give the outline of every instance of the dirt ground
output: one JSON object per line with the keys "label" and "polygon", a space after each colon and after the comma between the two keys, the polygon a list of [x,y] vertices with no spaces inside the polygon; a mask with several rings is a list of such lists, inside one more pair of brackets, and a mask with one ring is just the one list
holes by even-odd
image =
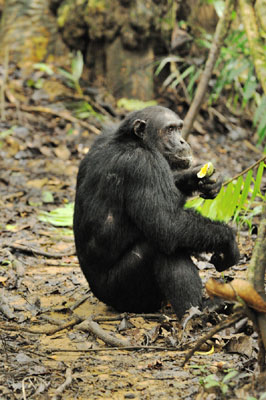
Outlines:
{"label": "dirt ground", "polygon": [[[169,307],[154,315],[122,315],[100,303],[91,293],[79,267],[75,254],[72,229],[67,227],[54,226],[39,219],[40,212],[49,211],[73,202],[78,165],[94,137],[84,125],[44,112],[24,111],[10,105],[6,106],[6,121],[0,124],[0,205],[1,209],[0,268],[0,399],[169,399],[237,399],[266,398],[265,376],[259,375],[257,365],[257,335],[249,321],[245,319],[217,334],[210,340],[182,367],[183,356],[201,336],[233,312],[233,305],[228,303],[213,311],[208,309],[181,325]],[[247,130],[238,131],[233,129],[226,134],[209,130],[202,121],[202,127],[207,133],[189,137],[197,162],[212,160],[225,177],[232,177],[260,158],[260,154]],[[238,227],[238,239],[241,252],[240,264],[225,272],[224,276],[245,278],[247,269],[252,253],[259,219],[255,219],[253,235],[243,227]],[[91,316],[108,333],[129,341],[130,345],[127,349],[112,347],[86,329],[82,330],[78,323]],[[219,277],[219,273],[204,259],[196,261],[204,284],[209,277]],[[231,127],[238,125],[233,120]]]}

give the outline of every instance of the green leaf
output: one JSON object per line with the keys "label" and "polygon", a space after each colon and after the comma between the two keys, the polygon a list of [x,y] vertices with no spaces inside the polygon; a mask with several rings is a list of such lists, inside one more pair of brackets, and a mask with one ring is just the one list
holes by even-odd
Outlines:
{"label": "green leaf", "polygon": [[74,81],[75,80],[73,75],[69,72],[61,68],[58,68],[59,71],[61,75],[65,77],[67,79],[71,81]]}
{"label": "green leaf", "polygon": [[53,210],[50,212],[46,212],[44,211],[40,212],[38,217],[40,221],[49,223],[55,226],[69,226],[69,227],[73,225],[73,219],[74,203],[69,203],[63,207],[57,208]]}
{"label": "green leaf", "polygon": [[74,78],[75,81],[79,81],[80,78],[82,74],[83,70],[83,57],[81,51],[77,51],[77,52],[76,56],[72,59],[71,68],[72,66],[72,74]]}
{"label": "green leaf", "polygon": [[190,95],[192,96],[193,88],[194,85],[196,80],[198,79],[202,72],[201,68],[200,70],[199,68],[191,78],[189,81],[189,83],[187,87],[187,89]]}
{"label": "green leaf", "polygon": [[168,63],[175,62],[183,62],[184,60],[183,58],[176,56],[170,56],[163,58],[163,59],[160,63],[155,72],[156,77]]}
{"label": "green leaf", "polygon": [[171,82],[175,81],[173,80],[179,77],[180,75],[178,71],[175,71],[170,74],[169,75],[165,80],[163,83],[163,86],[166,87],[171,84]]}
{"label": "green leaf", "polygon": [[264,95],[261,100],[261,102],[257,109],[256,109],[253,121],[255,127],[257,124],[265,114],[266,106],[266,95]]}
{"label": "green leaf", "polygon": [[203,198],[198,197],[187,201],[185,205],[185,208],[193,208],[197,209],[203,204],[204,200]]}
{"label": "green leaf", "polygon": [[258,191],[259,193],[262,178],[265,165],[264,166],[264,162],[261,162],[258,168],[255,182],[253,191],[250,202],[252,203],[257,195]]}
{"label": "green leaf", "polygon": [[223,379],[222,382],[225,383],[229,382],[239,374],[239,372],[235,370],[232,370],[226,374]]}
{"label": "green leaf", "polygon": [[223,187],[216,199],[217,199],[217,220],[224,221],[228,222],[230,219],[232,215],[229,211],[229,206],[232,195],[232,187],[233,186],[229,185],[227,187]]}
{"label": "green leaf", "polygon": [[232,216],[233,216],[236,209],[238,203],[241,190],[243,183],[243,178],[244,177],[240,176],[237,181],[235,185],[232,183],[228,185],[229,189],[231,186],[232,190],[232,194],[229,194],[229,197],[227,201],[227,215],[229,219],[227,219],[227,223]]}
{"label": "green leaf", "polygon": [[193,73],[195,71],[195,67],[196,66],[192,65],[186,69],[182,74],[180,74],[176,80],[174,80],[170,86],[171,88],[175,88],[181,81],[189,75]]}
{"label": "green leaf", "polygon": [[50,66],[44,63],[36,63],[33,65],[34,69],[37,69],[46,73],[49,75],[53,75],[54,72]]}
{"label": "green leaf", "polygon": [[5,227],[5,228],[7,231],[16,232],[16,231],[18,228],[18,226],[17,225],[7,224]]}
{"label": "green leaf", "polygon": [[41,198],[42,196],[42,201],[45,203],[52,203],[54,202],[54,198],[52,193],[49,191],[42,191]]}
{"label": "green leaf", "polygon": [[243,190],[240,199],[237,212],[235,213],[234,220],[235,221],[238,216],[240,212],[244,207],[250,188],[251,179],[252,179],[253,170],[249,170],[251,171],[248,171],[247,176],[245,180]]}
{"label": "green leaf", "polygon": [[245,85],[243,90],[244,98],[245,100],[249,100],[253,95],[256,90],[257,86],[258,86],[258,82],[255,80],[248,80]]}

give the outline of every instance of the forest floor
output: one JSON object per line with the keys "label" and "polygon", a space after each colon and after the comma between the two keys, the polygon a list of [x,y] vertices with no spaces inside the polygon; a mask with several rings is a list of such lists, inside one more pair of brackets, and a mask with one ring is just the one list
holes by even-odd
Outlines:
{"label": "forest floor", "polygon": [[[251,322],[246,319],[218,333],[210,340],[182,367],[185,354],[201,336],[233,312],[232,304],[227,304],[214,311],[206,310],[182,325],[175,317],[169,308],[152,315],[119,314],[98,301],[91,293],[79,267],[74,248],[72,228],[55,226],[39,219],[39,213],[61,207],[74,201],[76,177],[79,163],[96,135],[90,134],[91,126],[72,119],[70,112],[65,110],[62,115],[62,102],[52,103],[43,90],[26,89],[17,77],[17,95],[8,92],[5,107],[5,121],[0,122],[0,205],[1,209],[0,268],[0,399],[142,399],[247,399],[251,397],[257,399],[266,391],[266,377],[259,374],[257,364],[258,344]],[[255,141],[246,127],[239,129],[239,118],[210,113],[208,118],[199,117],[201,134],[189,137],[197,162],[213,161],[219,171],[227,178],[236,175],[261,157],[261,153],[255,146]],[[238,227],[238,240],[241,253],[240,263],[223,274],[228,277],[245,278],[254,246],[259,219],[255,217],[253,235],[243,226]],[[112,332],[118,338],[126,339],[133,345],[127,349],[112,347],[87,330],[81,330],[78,324],[91,315],[107,333]],[[196,261],[204,284],[208,278],[221,276],[207,261]],[[91,120],[90,124],[100,126],[99,122]],[[22,107],[18,106],[19,92]]]}

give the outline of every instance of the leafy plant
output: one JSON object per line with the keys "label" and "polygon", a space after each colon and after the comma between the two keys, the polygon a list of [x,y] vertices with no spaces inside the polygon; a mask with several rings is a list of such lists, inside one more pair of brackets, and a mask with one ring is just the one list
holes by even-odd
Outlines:
{"label": "leafy plant", "polygon": [[92,116],[101,121],[105,118],[103,115],[95,111],[93,107],[86,101],[79,101],[71,102],[67,103],[67,108],[71,110],[77,118],[82,119],[88,118]]}
{"label": "leafy plant", "polygon": [[40,221],[45,222],[46,222],[55,226],[70,227],[73,225],[73,217],[74,203],[69,203],[62,207],[57,208],[49,212],[43,211],[40,212],[38,217]]}
{"label": "leafy plant", "polygon": [[38,69],[40,71],[44,72],[48,75],[50,75],[50,76],[54,74],[54,72],[52,68],[47,64],[43,63],[35,63],[33,66],[34,69]]}
{"label": "leafy plant", "polygon": [[63,76],[67,79],[68,83],[71,87],[74,87],[79,95],[82,95],[82,90],[79,83],[83,70],[83,65],[84,65],[82,53],[79,51],[77,51],[76,56],[72,58],[71,68],[71,72],[69,72],[61,68],[59,68],[59,70],[62,76]]}
{"label": "leafy plant", "polygon": [[[266,116],[264,111],[266,106],[265,96],[263,97],[260,92],[260,86],[256,76],[247,38],[243,27],[240,25],[238,29],[232,30],[226,39],[222,47],[214,69],[213,77],[209,84],[210,91],[208,100],[210,105],[218,100],[221,94],[225,94],[226,101],[229,108],[239,109],[239,106],[243,108],[247,106],[255,111],[253,123],[257,130],[259,138],[258,143],[261,144],[266,135]],[[193,97],[197,82],[201,74],[203,66],[198,60],[189,58],[182,58],[174,55],[170,55],[161,60],[155,71],[155,75],[159,75],[162,70],[166,67],[170,68],[170,73],[163,83],[164,87],[176,88],[180,85],[190,101]],[[208,33],[202,31],[202,36],[195,40],[199,47],[210,49],[212,40],[212,36]],[[224,2],[219,0],[207,0],[213,4],[219,16],[224,8]]]}
{"label": "leafy plant", "polygon": [[14,132],[14,128],[15,130],[16,126],[12,126],[11,128],[3,131],[0,131],[0,141],[3,140],[7,137],[13,134]]}
{"label": "leafy plant", "polygon": [[243,30],[237,29],[230,33],[221,49],[215,68],[216,74],[215,84],[213,86],[211,95],[208,101],[211,103],[217,100],[222,91],[225,90],[229,95],[227,101],[229,105],[238,102],[244,107],[250,99],[254,97],[258,86],[258,82],[256,78],[248,44],[247,38]]}
{"label": "leafy plant", "polygon": [[232,381],[238,374],[239,373],[235,370],[229,370],[229,372],[220,380],[217,375],[212,374],[207,376],[200,381],[200,382],[203,386],[206,389],[215,388],[215,387],[219,389],[221,391],[222,395],[226,395],[230,385],[231,387],[234,383]]}
{"label": "leafy plant", "polygon": [[[200,75],[202,70],[195,65],[191,63],[187,63],[185,59],[177,56],[168,56],[161,61],[155,71],[155,75],[158,76],[163,69],[169,64],[170,66],[170,73],[163,83],[164,87],[176,88],[180,84],[182,83],[184,88],[190,99],[192,99],[195,89],[195,84]],[[187,87],[184,82],[185,78],[187,78],[188,82]],[[179,68],[178,66],[179,62],[180,64]]]}
{"label": "leafy plant", "polygon": [[[263,196],[260,190],[260,186],[264,169],[266,166],[262,161],[258,168],[255,179],[253,176],[254,170],[248,171],[245,181],[242,175],[235,181],[224,186],[218,196],[213,200],[205,200],[201,198],[197,198],[187,201],[185,208],[195,208],[203,215],[212,219],[228,222],[231,218],[238,223],[246,222],[250,228],[251,226],[252,218],[262,212],[262,203],[254,207],[254,201],[256,197],[258,197],[265,201],[266,199],[266,195]],[[69,203],[63,207],[57,208],[49,212],[42,211],[39,215],[40,220],[51,224],[55,226],[67,226],[71,227],[73,223],[73,217],[74,203]]]}
{"label": "leafy plant", "polygon": [[253,178],[254,170],[249,170],[245,179],[240,175],[238,179],[223,186],[217,197],[213,200],[205,200],[201,198],[197,198],[187,201],[186,208],[190,208],[192,207],[199,211],[201,214],[214,220],[218,220],[227,222],[231,219],[238,223],[247,223],[251,228],[252,218],[256,215],[262,212],[262,203],[254,207],[254,201],[256,197],[258,197],[265,201],[266,197],[261,194],[260,187],[265,166],[264,162],[261,162],[258,168],[255,179]]}

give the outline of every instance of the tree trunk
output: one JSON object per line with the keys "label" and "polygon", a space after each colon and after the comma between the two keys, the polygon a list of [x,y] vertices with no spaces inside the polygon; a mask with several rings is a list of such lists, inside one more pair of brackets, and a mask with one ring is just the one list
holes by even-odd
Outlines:
{"label": "tree trunk", "polygon": [[163,45],[163,38],[168,35],[170,40],[171,26],[165,18],[172,9],[172,4],[167,0],[138,0],[134,1],[130,0],[88,0],[63,0],[56,11],[59,25],[65,41],[72,47],[81,49],[85,55],[85,62],[89,69],[88,78],[94,84],[106,84],[107,88],[117,97],[135,97],[148,101],[153,95],[153,66],[155,53],[160,51]]}
{"label": "tree trunk", "polygon": [[[266,62],[265,45],[265,41],[260,33],[260,30],[257,21],[257,17],[252,3],[248,0],[239,0],[239,3],[241,16],[245,29],[248,39],[250,50],[253,60],[255,66],[255,70],[258,78],[265,94],[266,94]],[[266,26],[266,8],[265,3],[260,1],[257,5],[256,9],[260,12],[259,16],[259,20]],[[262,8],[261,3],[263,3],[263,7]],[[265,13],[263,16],[263,11]]]}
{"label": "tree trunk", "polygon": [[[265,287],[264,282],[266,270],[266,205],[264,205],[262,216],[262,220],[260,224],[258,236],[248,271],[248,277],[258,293],[266,300]],[[266,315],[259,312],[258,317],[258,322],[265,351],[266,351]]]}
{"label": "tree trunk", "polygon": [[0,29],[1,44],[0,51],[1,62],[5,54],[9,53],[9,59],[15,62],[24,70],[31,68],[33,63],[43,61],[53,61],[55,56],[58,57],[67,53],[66,48],[58,35],[56,19],[52,14],[49,8],[49,3],[45,0],[33,0],[27,1],[5,0]]}

